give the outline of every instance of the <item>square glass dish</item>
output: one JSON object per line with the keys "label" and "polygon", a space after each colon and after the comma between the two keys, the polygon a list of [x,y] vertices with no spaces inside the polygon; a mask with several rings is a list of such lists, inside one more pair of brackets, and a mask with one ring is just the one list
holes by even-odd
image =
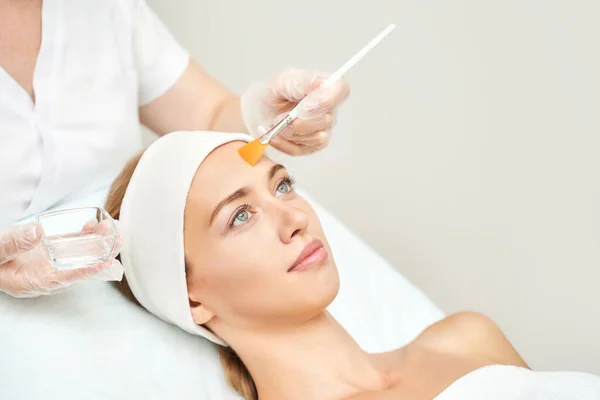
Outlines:
{"label": "square glass dish", "polygon": [[109,261],[115,248],[118,237],[116,221],[103,209],[99,207],[84,207],[51,212],[39,215],[37,221],[43,230],[41,242],[53,267],[58,270],[69,270],[85,268],[105,263]]}

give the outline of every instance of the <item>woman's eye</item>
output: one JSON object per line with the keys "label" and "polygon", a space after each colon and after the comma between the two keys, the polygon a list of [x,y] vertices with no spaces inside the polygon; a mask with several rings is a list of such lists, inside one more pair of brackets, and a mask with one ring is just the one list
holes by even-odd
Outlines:
{"label": "woman's eye", "polygon": [[248,210],[240,210],[235,216],[233,221],[231,225],[233,226],[237,226],[244,223],[245,222],[250,218],[250,214]]}
{"label": "woman's eye", "polygon": [[291,185],[287,182],[284,181],[279,184],[276,190],[276,194],[281,195],[282,195],[291,191],[292,190]]}

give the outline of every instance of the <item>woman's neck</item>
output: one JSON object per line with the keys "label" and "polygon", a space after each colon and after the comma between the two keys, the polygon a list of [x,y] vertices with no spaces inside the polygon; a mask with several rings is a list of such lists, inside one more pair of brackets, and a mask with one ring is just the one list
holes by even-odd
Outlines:
{"label": "woman's neck", "polygon": [[239,341],[234,336],[230,342],[252,375],[261,400],[278,399],[341,399],[349,397],[360,392],[382,390],[387,386],[388,378],[373,362],[373,358],[359,347],[353,339],[329,313],[325,312],[300,326],[263,332],[257,331],[239,333]]}

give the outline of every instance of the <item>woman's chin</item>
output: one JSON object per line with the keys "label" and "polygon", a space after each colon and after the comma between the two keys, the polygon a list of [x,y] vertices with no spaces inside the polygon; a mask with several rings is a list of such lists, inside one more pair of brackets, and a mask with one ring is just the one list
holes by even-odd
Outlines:
{"label": "woman's chin", "polygon": [[339,291],[340,285],[339,275],[335,265],[332,261],[327,263],[327,265],[323,265],[323,268],[316,277],[306,284],[310,287],[306,291],[311,294],[311,296],[315,303],[316,308],[326,309],[335,299]]}

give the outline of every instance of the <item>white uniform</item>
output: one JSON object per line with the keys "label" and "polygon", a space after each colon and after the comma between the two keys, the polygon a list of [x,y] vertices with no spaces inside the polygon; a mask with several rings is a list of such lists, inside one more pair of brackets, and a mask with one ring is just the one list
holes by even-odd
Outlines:
{"label": "white uniform", "polygon": [[129,158],[141,149],[141,134],[138,116],[138,107],[151,101],[167,91],[181,75],[187,65],[189,57],[143,0],[44,0],[42,12],[42,42],[34,74],[35,105],[21,86],[0,67],[0,233],[16,220],[42,211],[62,200],[108,186]]}

